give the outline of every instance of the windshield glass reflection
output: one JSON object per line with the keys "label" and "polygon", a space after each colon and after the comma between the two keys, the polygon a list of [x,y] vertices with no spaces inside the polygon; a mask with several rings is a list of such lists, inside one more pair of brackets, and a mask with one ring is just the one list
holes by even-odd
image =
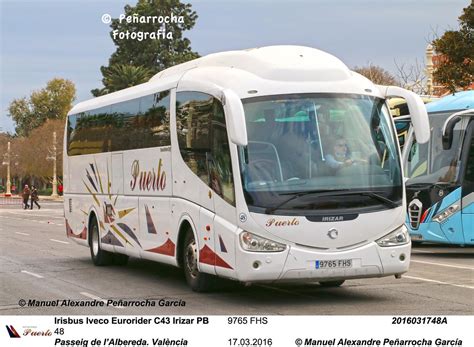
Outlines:
{"label": "windshield glass reflection", "polygon": [[[256,208],[256,212],[261,212],[258,208],[278,208],[290,210],[336,209],[356,207],[367,207],[388,208],[378,199],[374,199],[375,194],[366,194],[370,190],[385,198],[401,203],[402,192],[401,173],[397,147],[389,113],[383,100],[369,96],[338,94],[291,94],[243,99],[248,136],[248,146],[239,150],[243,186],[248,205]],[[299,194],[303,192],[331,191],[338,190],[339,194]],[[294,199],[289,200],[290,194],[298,194]],[[341,190],[352,192],[350,194],[341,194]],[[365,194],[355,194],[358,190]]]}
{"label": "windshield glass reflection", "polygon": [[461,134],[461,122],[457,123],[454,128],[452,147],[448,150],[444,150],[442,144],[442,131],[444,123],[450,114],[438,114],[434,115],[430,114],[429,118],[431,130],[430,142],[423,144],[416,143],[416,137],[411,144],[407,162],[405,164],[405,172],[408,178],[407,185],[423,183],[424,184],[433,184],[437,183],[452,184],[457,181],[459,172],[459,157]]}

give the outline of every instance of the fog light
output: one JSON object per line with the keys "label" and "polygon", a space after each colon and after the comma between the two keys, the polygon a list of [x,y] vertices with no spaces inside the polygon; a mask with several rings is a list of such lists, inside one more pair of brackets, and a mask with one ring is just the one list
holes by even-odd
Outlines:
{"label": "fog light", "polygon": [[253,268],[255,269],[259,269],[260,265],[260,262],[259,261],[255,261],[253,264]]}
{"label": "fog light", "polygon": [[405,254],[401,254],[399,257],[400,261],[403,261],[401,262],[405,261],[406,257]]}

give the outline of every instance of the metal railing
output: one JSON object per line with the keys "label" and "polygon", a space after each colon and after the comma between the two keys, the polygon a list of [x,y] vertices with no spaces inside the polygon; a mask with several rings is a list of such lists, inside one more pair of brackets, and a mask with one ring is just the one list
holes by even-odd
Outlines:
{"label": "metal railing", "polygon": [[6,196],[0,195],[0,205],[22,205],[22,198],[19,196]]}

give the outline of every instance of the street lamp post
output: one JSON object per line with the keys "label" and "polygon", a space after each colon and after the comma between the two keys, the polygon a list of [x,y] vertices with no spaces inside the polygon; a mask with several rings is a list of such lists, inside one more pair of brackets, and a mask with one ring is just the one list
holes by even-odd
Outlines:
{"label": "street lamp post", "polygon": [[46,159],[48,160],[52,160],[53,162],[53,173],[52,188],[52,192],[51,196],[54,197],[58,197],[57,188],[57,144],[56,133],[54,130],[53,135],[53,144],[52,149]]}
{"label": "street lamp post", "polygon": [[2,164],[7,166],[7,174],[6,191],[5,196],[9,197],[12,195],[11,192],[11,181],[10,174],[11,154],[11,145],[9,140],[7,147],[7,152],[4,157],[4,160]]}

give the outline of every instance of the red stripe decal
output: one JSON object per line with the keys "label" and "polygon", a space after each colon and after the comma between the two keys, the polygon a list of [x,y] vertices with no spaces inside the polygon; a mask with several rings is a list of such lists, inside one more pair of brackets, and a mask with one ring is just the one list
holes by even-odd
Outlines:
{"label": "red stripe decal", "polygon": [[67,236],[76,238],[83,239],[85,240],[87,236],[87,229],[85,226],[83,229],[79,234],[75,234],[73,230],[70,226],[67,220],[66,221],[66,228]]}
{"label": "red stripe decal", "polygon": [[166,255],[170,256],[174,256],[175,254],[175,244],[170,240],[172,239],[168,239],[164,244],[155,248],[147,250],[149,252],[151,252]]}
{"label": "red stripe decal", "polygon": [[206,245],[200,250],[199,259],[199,261],[202,263],[221,267],[230,269],[234,269],[228,264],[212,250]]}

